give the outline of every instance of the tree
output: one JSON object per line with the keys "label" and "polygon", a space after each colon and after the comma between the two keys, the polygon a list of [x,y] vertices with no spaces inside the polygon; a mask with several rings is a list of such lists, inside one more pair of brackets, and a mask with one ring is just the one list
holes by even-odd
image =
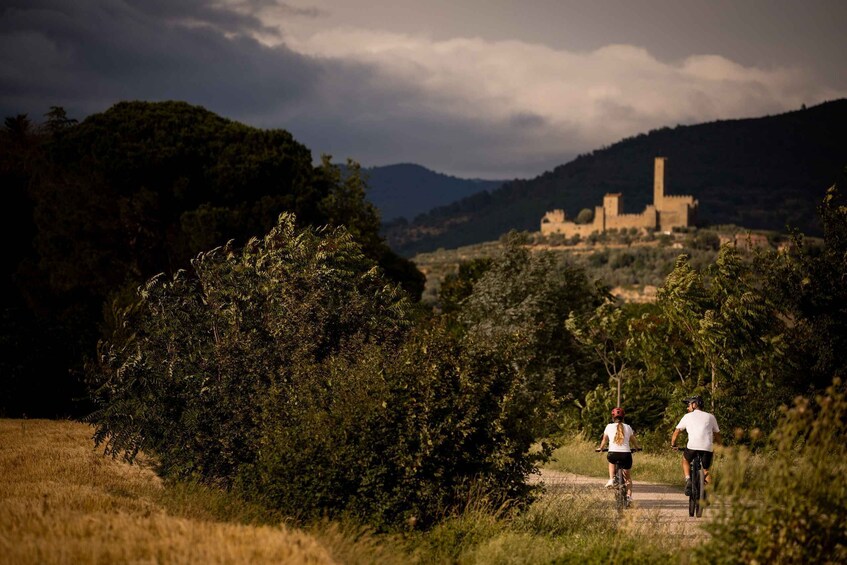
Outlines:
{"label": "tree", "polygon": [[51,106],[49,111],[44,115],[47,119],[45,126],[50,133],[54,135],[78,123],[77,119],[68,118],[65,109],[59,106]]}
{"label": "tree", "polygon": [[806,242],[800,233],[793,234],[790,247],[786,252],[773,254],[767,257],[762,269],[769,274],[767,291],[785,308],[787,317],[791,320],[789,343],[793,357],[797,358],[799,370],[794,379],[797,392],[805,392],[808,387],[818,391],[824,388],[834,375],[847,375],[847,299],[847,207],[841,181],[828,189],[818,211],[824,231],[823,244],[818,246]]}
{"label": "tree", "polygon": [[[7,120],[1,136],[0,174],[8,193],[6,215],[26,224],[12,235],[23,244],[14,247],[3,282],[15,301],[16,317],[31,317],[30,327],[47,327],[43,334],[56,336],[56,345],[37,340],[28,345],[35,350],[8,362],[12,367],[25,366],[21,378],[45,379],[45,371],[32,365],[30,359],[56,358],[56,374],[78,376],[85,356],[93,354],[97,339],[113,327],[112,320],[103,320],[104,306],[119,300],[118,308],[129,306],[133,288],[160,272],[170,275],[187,267],[196,253],[220,246],[232,239],[241,245],[273,228],[281,211],[293,213],[302,226],[347,225],[362,245],[365,252],[414,297],[420,297],[425,279],[412,262],[393,253],[380,237],[378,214],[364,199],[364,180],[355,175],[343,179],[320,167],[313,167],[311,152],[282,129],[262,130],[227,120],[200,107],[178,102],[122,102],[77,124],[58,106],[50,107],[45,128],[34,128],[24,114]],[[82,416],[87,409],[66,397],[63,415]],[[0,407],[19,414],[22,408],[6,404]],[[12,344],[18,338],[0,335]],[[68,355],[58,360],[57,350]]]}
{"label": "tree", "polygon": [[196,256],[191,271],[178,271],[172,278],[161,274],[144,284],[137,302],[119,313],[118,333],[99,345],[99,362],[89,367],[92,387],[100,409],[90,417],[96,428],[95,439],[109,451],[132,460],[141,448],[156,454],[166,475],[233,483],[241,466],[255,462],[261,447],[261,427],[271,421],[281,423],[296,405],[299,382],[312,384],[309,375],[342,357],[374,343],[396,343],[409,324],[407,296],[385,281],[342,227],[332,231],[297,231],[293,216],[284,214],[275,228],[261,240],[253,239],[242,249],[229,245]]}
{"label": "tree", "polygon": [[456,273],[451,273],[446,276],[441,284],[438,295],[438,301],[443,314],[453,314],[460,311],[462,302],[472,294],[474,285],[490,267],[492,263],[492,258],[479,258],[469,261],[465,261],[460,264]]}
{"label": "tree", "polygon": [[583,208],[576,217],[575,222],[577,224],[588,224],[592,222],[594,218],[594,211],[588,208]]}
{"label": "tree", "polygon": [[32,121],[29,119],[27,114],[18,114],[13,117],[6,117],[4,121],[4,126],[5,132],[14,142],[21,143],[25,142],[29,137],[33,130]]}
{"label": "tree", "polygon": [[[592,286],[581,269],[562,261],[550,252],[531,252],[515,241],[508,243],[503,252],[474,285],[472,294],[463,301],[458,319],[477,346],[489,350],[492,356],[501,358],[504,366],[513,366],[520,376],[524,394],[536,404],[536,414],[528,424],[548,427],[555,411],[562,402],[578,398],[597,384],[596,371],[575,338],[563,325],[572,311],[587,312],[597,306],[604,296],[601,290]],[[505,342],[512,344],[508,349],[504,347]]]}
{"label": "tree", "polygon": [[782,360],[785,354],[785,328],[774,302],[764,293],[751,265],[743,261],[735,247],[725,244],[720,250],[714,264],[707,270],[707,277],[691,268],[686,255],[680,256],[658,295],[658,301],[664,315],[691,345],[692,352],[704,361],[707,373],[698,377],[697,388],[708,383],[713,411],[720,413],[719,418],[741,425],[759,419],[746,408],[754,400],[764,413],[771,413],[785,397]]}
{"label": "tree", "polygon": [[621,406],[621,384],[627,365],[627,360],[624,350],[626,345],[627,321],[622,311],[611,297],[607,297],[606,301],[594,310],[590,315],[584,316],[577,312],[572,312],[566,321],[565,326],[581,344],[589,348],[601,362],[610,380],[616,383],[616,406]]}

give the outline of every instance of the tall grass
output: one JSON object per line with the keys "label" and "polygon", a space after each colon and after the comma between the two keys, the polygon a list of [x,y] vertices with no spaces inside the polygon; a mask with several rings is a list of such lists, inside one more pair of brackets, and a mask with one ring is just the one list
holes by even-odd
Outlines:
{"label": "tall grass", "polygon": [[[282,526],[251,526],[238,523],[214,521],[214,505],[205,503],[202,496],[171,496],[175,491],[169,491],[149,468],[125,465],[93,450],[90,427],[82,424],[64,421],[24,420],[0,420],[0,561],[15,564],[156,562],[161,563],[332,563],[333,559],[325,547],[307,533]],[[215,497],[220,508],[228,505],[208,492],[206,502]],[[179,499],[200,501],[193,506],[181,504]],[[184,511],[175,514],[171,511],[178,507]]]}

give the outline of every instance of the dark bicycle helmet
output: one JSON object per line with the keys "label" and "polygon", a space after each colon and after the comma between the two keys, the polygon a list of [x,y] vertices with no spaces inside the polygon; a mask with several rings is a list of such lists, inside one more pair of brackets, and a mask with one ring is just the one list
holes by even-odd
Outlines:
{"label": "dark bicycle helmet", "polygon": [[611,415],[613,419],[622,418],[624,417],[624,410],[620,407],[616,407],[611,411]]}
{"label": "dark bicycle helmet", "polygon": [[704,406],[704,402],[701,396],[697,395],[695,395],[684,399],[683,403],[687,404],[692,403],[692,402],[697,404],[697,406],[702,408]]}

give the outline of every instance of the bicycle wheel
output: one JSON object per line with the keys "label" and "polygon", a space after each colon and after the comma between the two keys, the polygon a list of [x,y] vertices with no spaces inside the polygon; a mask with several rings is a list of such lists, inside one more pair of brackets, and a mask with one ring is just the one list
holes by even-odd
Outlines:
{"label": "bicycle wheel", "polygon": [[622,513],[626,506],[627,502],[626,496],[627,488],[622,468],[617,468],[615,472],[616,485],[615,490],[616,509],[617,509],[619,513]]}
{"label": "bicycle wheel", "polygon": [[706,498],[705,485],[705,472],[701,469],[699,471],[698,469],[697,494],[696,517],[701,518],[705,505]]}
{"label": "bicycle wheel", "polygon": [[691,487],[689,497],[689,516],[693,518],[696,514],[698,518],[702,512],[699,505],[700,489],[700,467],[699,460],[696,456],[691,463]]}

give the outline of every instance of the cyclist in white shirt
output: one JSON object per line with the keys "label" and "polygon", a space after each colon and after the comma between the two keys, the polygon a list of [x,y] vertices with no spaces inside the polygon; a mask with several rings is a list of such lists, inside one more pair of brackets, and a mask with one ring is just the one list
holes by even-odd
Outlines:
{"label": "cyclist in white shirt", "polygon": [[720,430],[713,414],[702,411],[703,399],[699,395],[684,399],[687,404],[688,413],[683,416],[674,431],[671,440],[671,447],[675,449],[677,437],[681,431],[685,430],[688,434],[688,441],[684,451],[682,463],[685,479],[685,494],[689,497],[691,490],[690,463],[696,452],[700,452],[706,481],[709,482],[709,471],[713,457],[714,443],[720,444],[721,440]]}
{"label": "cyclist in white shirt", "polygon": [[606,488],[612,488],[614,484],[614,471],[616,462],[622,468],[627,485],[627,498],[631,501],[632,489],[630,470],[632,466],[632,449],[639,449],[637,439],[631,426],[623,422],[624,418],[624,409],[617,407],[611,411],[613,422],[607,425],[602,436],[600,445],[597,451],[601,451],[608,443],[609,481],[605,484]]}

